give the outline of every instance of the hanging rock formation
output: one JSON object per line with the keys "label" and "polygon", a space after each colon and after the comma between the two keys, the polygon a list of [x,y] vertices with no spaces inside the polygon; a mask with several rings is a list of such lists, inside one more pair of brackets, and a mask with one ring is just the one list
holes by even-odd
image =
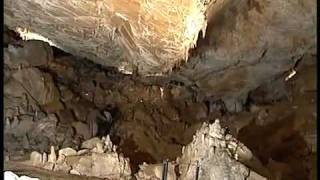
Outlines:
{"label": "hanging rock formation", "polygon": [[117,66],[121,69],[128,71],[134,70],[134,67],[138,67],[140,72],[145,73],[154,73],[168,71],[179,61],[187,58],[189,49],[195,45],[200,31],[204,34],[207,24],[205,14],[210,0],[187,0],[183,1],[169,0],[152,1],[130,0],[121,1],[115,0],[85,1],[63,1],[51,0],[39,1],[5,0],[5,22],[11,29],[15,29],[20,32],[30,31],[33,39],[41,39],[45,41],[49,41],[54,45],[68,52],[82,56],[94,60],[100,64]]}

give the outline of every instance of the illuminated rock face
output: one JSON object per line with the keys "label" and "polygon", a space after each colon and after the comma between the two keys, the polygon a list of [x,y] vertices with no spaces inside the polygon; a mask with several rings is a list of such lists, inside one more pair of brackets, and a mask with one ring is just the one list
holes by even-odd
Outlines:
{"label": "illuminated rock face", "polygon": [[131,72],[137,68],[141,74],[154,74],[168,71],[181,60],[186,60],[188,50],[195,45],[198,35],[201,30],[204,32],[206,27],[205,11],[209,4],[210,0],[185,0],[181,1],[171,0],[155,0],[151,1],[141,0],[103,0],[93,1],[79,0],[75,1],[57,0],[32,0],[28,1],[20,0],[5,0],[5,23],[11,29],[19,30],[23,35],[25,30],[32,32],[33,37],[25,37],[28,39],[42,39],[70,53],[91,59],[100,64],[116,66],[123,70]]}

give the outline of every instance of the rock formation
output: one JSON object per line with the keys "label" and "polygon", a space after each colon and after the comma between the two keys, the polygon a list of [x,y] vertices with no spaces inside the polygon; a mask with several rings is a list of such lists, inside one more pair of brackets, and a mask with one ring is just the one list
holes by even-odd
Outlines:
{"label": "rock formation", "polygon": [[[80,1],[76,3],[46,0],[42,3],[37,1],[5,0],[5,22],[11,29],[26,28],[47,38],[62,49],[75,55],[89,58],[99,64],[116,67],[123,72],[133,72],[137,70],[141,75],[159,75],[174,69],[170,77],[202,94],[196,97],[198,101],[219,97],[225,104],[228,111],[237,112],[242,110],[249,91],[256,88],[267,80],[286,72],[298,62],[304,54],[316,54],[316,0],[301,0],[294,2],[287,0],[276,1],[236,0],[220,0],[212,1],[190,0],[180,3],[176,1],[130,1],[130,3],[107,0],[95,2]],[[187,63],[179,63],[187,54],[187,49],[194,44],[197,37],[197,50],[192,51]],[[198,37],[198,32],[207,24],[206,39]],[[33,36],[28,39],[42,39],[37,36]],[[24,36],[28,33],[19,31]]]}
{"label": "rock formation", "polygon": [[[48,170],[74,174],[95,177],[113,179],[130,179],[131,175],[131,171],[129,165],[129,160],[116,152],[116,148],[110,140],[109,136],[100,139],[96,138],[85,141],[82,145],[82,147],[87,147],[90,149],[82,149],[78,151],[71,148],[65,148],[59,150],[57,161],[56,159],[56,155],[53,147],[51,148],[51,152],[48,158],[43,158],[42,154],[36,152],[32,152],[30,157],[30,161],[27,162],[27,164],[34,166],[40,167]],[[48,161],[44,161],[44,159],[48,159]]]}
{"label": "rock formation", "polygon": [[[168,171],[167,176],[168,180],[173,179],[190,180],[198,179],[211,180],[217,179],[240,180],[266,180],[268,179],[260,175],[253,170],[245,166],[242,162],[247,162],[254,158],[254,156],[250,150],[240,142],[238,141],[225,131],[225,129],[220,126],[219,120],[217,120],[212,124],[208,124],[204,123],[194,136],[192,142],[182,149],[182,156],[177,158],[176,162],[168,162]],[[142,164],[139,171],[135,176],[139,180],[162,179],[163,169],[163,164]],[[178,169],[178,173],[175,169]]]}
{"label": "rock formation", "polygon": [[252,171],[237,160],[247,161],[253,158],[253,154],[249,149],[226,132],[225,129],[220,126],[219,120],[215,120],[214,124],[203,124],[201,128],[196,133],[191,143],[182,149],[182,156],[177,159],[180,175],[180,179],[187,180],[191,180],[196,179],[196,175],[200,179],[212,180],[217,179],[232,179],[236,180],[253,179],[259,180],[266,179]]}
{"label": "rock formation", "polygon": [[92,59],[101,64],[118,66],[121,69],[132,71],[138,66],[140,72],[145,73],[151,73],[168,71],[181,60],[188,58],[188,50],[195,46],[200,30],[204,35],[207,24],[206,15],[206,10],[209,4],[210,0],[190,0],[180,1],[172,0],[148,1],[136,0],[132,1],[128,0],[123,1],[113,0],[91,1],[79,1],[75,2],[48,0],[42,2],[36,1],[29,1],[5,0],[5,22],[11,29],[15,29],[21,32],[28,31],[35,33],[32,38],[48,41],[68,52]]}
{"label": "rock formation", "polygon": [[[163,164],[147,164],[145,163],[139,166],[140,170],[139,171],[135,176],[137,179],[138,180],[158,180],[162,179],[163,173]],[[168,162],[167,180],[176,180],[177,178],[177,176],[175,170],[176,165],[170,162]]]}

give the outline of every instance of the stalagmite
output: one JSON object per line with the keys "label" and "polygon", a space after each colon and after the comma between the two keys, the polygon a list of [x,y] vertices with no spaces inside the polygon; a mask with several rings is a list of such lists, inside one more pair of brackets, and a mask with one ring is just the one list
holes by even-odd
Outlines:
{"label": "stalagmite", "polygon": [[180,179],[187,180],[196,179],[196,175],[200,179],[204,179],[208,180],[215,179],[234,179],[241,180],[249,178],[259,180],[267,179],[266,178],[256,173],[237,160],[240,159],[244,161],[253,158],[252,152],[245,146],[230,135],[225,133],[225,129],[220,126],[219,120],[217,120],[212,124],[208,124],[204,123],[194,136],[193,140],[190,144],[183,148],[181,157],[176,160],[179,165]]}

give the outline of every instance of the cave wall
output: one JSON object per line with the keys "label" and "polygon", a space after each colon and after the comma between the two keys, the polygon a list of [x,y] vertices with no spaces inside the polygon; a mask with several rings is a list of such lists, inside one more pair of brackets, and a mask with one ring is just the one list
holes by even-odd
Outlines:
{"label": "cave wall", "polygon": [[[182,82],[186,88],[191,90],[199,101],[222,99],[229,111],[241,111],[242,107],[246,102],[248,92],[276,77],[290,71],[305,54],[316,54],[316,0],[299,0],[295,1],[285,0],[274,1],[270,0],[227,0],[205,1],[189,1],[184,4],[178,4],[174,1],[155,1],[151,4],[144,4],[138,0],[127,3],[120,1],[101,1],[97,2],[77,1],[45,1],[41,3],[37,1],[5,0],[5,22],[10,28],[25,27],[48,38],[68,52],[91,59],[100,64],[115,66],[128,72],[138,70],[141,75],[146,75],[163,73],[165,74],[173,68],[173,72],[167,74],[169,78]],[[188,43],[191,38],[180,36],[187,19],[177,18],[177,12],[187,7],[195,6],[194,2],[200,2],[200,14],[205,12],[208,23],[205,33],[200,33],[196,48],[190,52],[188,61],[185,63],[178,61],[185,58],[185,50],[182,50],[181,38],[185,38]],[[171,14],[163,15],[165,7],[179,7]],[[115,12],[120,12],[131,18],[125,21]],[[204,16],[194,16],[197,21],[203,22]],[[183,12],[193,14],[192,8]],[[139,13],[142,21],[135,21]],[[135,51],[139,45],[140,50]],[[169,40],[164,42],[159,39]],[[149,50],[140,51],[145,48]],[[173,35],[178,33],[178,37]],[[191,39],[196,38],[198,34]],[[205,38],[201,36],[205,34]]]}
{"label": "cave wall", "polygon": [[222,1],[217,0],[214,4],[209,7],[208,21],[208,25],[205,39],[198,39],[197,49],[193,52],[193,57],[185,64],[174,72],[174,77],[184,82],[197,87],[197,92],[202,92],[200,99],[211,98],[211,99],[222,98],[230,111],[240,111],[247,98],[247,93],[251,90],[268,81],[280,75],[285,73],[289,74],[294,65],[306,54],[316,54],[316,0],[300,0],[295,1],[285,0],[280,0],[276,1],[264,0],[259,1],[253,0],[228,0]]}

